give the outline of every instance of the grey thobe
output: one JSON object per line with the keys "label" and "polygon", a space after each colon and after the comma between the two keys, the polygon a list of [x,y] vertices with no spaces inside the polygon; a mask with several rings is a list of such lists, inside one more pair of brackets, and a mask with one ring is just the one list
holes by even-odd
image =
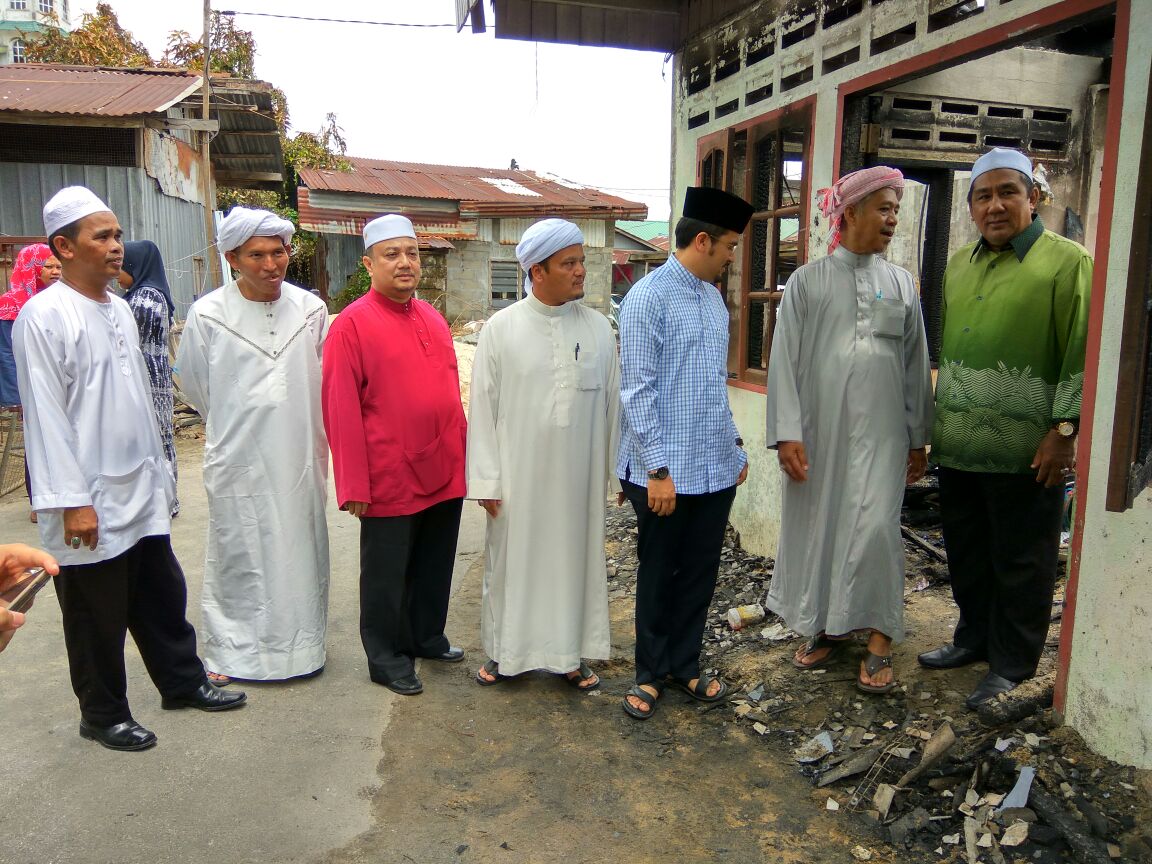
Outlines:
{"label": "grey thobe", "polygon": [[933,411],[930,368],[920,301],[911,274],[875,255],[857,255],[839,246],[831,255],[797,269],[787,283],[772,344],[767,389],[767,444],[802,440],[809,465],[807,482],[796,483],[784,475],[781,542],[767,605],[803,636],[824,632],[835,635],[871,627],[896,640],[903,639],[903,591],[904,557],[899,521],[909,450],[926,446],[931,434]]}

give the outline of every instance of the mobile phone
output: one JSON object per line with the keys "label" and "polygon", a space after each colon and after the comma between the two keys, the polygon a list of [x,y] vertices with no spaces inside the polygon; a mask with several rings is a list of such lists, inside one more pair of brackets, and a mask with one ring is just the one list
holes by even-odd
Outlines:
{"label": "mobile phone", "polygon": [[27,571],[27,576],[14,586],[0,596],[7,604],[8,610],[12,612],[24,612],[30,607],[37,592],[47,584],[52,577],[44,568],[37,567]]}

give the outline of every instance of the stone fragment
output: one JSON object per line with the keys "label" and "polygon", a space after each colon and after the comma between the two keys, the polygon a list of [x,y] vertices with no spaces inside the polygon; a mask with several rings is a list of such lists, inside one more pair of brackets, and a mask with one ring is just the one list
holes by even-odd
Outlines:
{"label": "stone fragment", "polygon": [[1009,826],[1004,832],[999,842],[1001,846],[1012,847],[1019,845],[1028,839],[1029,829],[1028,823],[1022,821],[1018,821]]}
{"label": "stone fragment", "polygon": [[835,750],[830,734],[826,731],[815,736],[794,751],[794,757],[796,761],[802,764],[816,763]]}

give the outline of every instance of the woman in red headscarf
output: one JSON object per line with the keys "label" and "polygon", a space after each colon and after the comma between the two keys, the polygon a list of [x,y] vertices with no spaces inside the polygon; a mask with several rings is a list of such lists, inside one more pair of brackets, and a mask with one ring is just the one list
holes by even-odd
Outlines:
{"label": "woman in red headscarf", "polygon": [[[14,322],[24,304],[36,293],[59,280],[61,273],[60,263],[46,244],[38,243],[22,248],[16,257],[11,276],[11,289],[0,297],[0,407],[19,406],[21,402],[17,384],[16,370],[12,346],[12,334]],[[32,521],[36,521],[36,513],[31,513]]]}
{"label": "woman in red headscarf", "polygon": [[47,245],[40,243],[25,247],[17,254],[11,276],[11,289],[0,297],[0,406],[14,406],[20,404],[12,346],[12,332],[13,324],[23,305],[34,295],[60,278],[60,264]]}

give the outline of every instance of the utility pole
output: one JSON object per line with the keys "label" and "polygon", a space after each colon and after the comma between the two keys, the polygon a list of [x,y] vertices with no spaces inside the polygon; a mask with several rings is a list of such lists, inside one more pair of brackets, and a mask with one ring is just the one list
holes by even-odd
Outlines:
{"label": "utility pole", "polygon": [[[200,155],[201,193],[204,200],[204,214],[207,273],[210,281],[208,290],[214,289],[223,283],[219,255],[216,248],[216,236],[214,216],[215,204],[215,192],[210,155],[210,145],[212,133],[205,129],[200,132]],[[203,7],[204,24],[203,33],[202,120],[206,121],[210,120],[210,58],[211,0],[204,0]]]}

